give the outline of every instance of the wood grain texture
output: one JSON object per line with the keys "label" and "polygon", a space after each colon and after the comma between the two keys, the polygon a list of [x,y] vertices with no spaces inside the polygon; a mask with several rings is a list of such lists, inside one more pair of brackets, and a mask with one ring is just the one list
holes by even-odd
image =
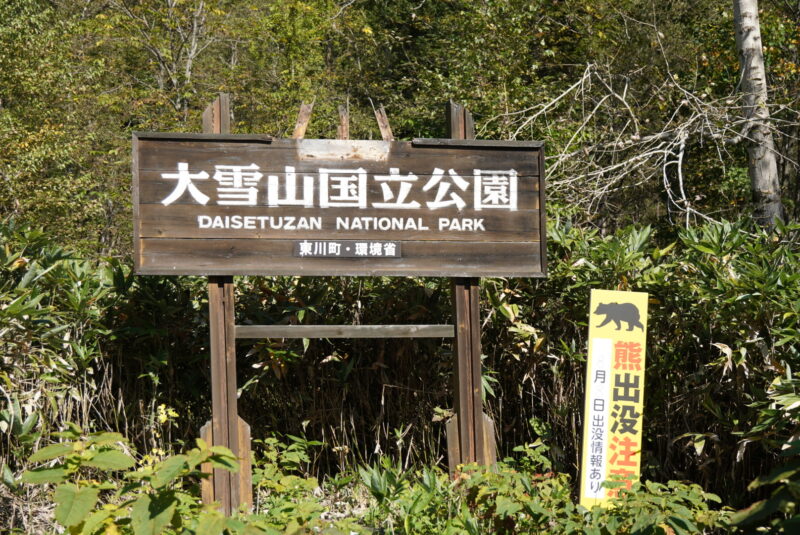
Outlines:
{"label": "wood grain texture", "polygon": [[484,433],[484,464],[490,466],[496,464],[497,460],[497,455],[496,430],[494,422],[486,413],[483,413]]}
{"label": "wood grain texture", "polygon": [[454,334],[454,325],[449,325],[237,325],[235,329],[236,339],[285,338],[435,338],[452,338]]}
{"label": "wood grain texture", "polygon": [[[239,417],[237,419],[238,425],[237,429],[239,450],[238,456],[240,468],[238,473],[231,475],[238,479],[238,503],[231,499],[231,507],[236,510],[243,506],[247,510],[251,510],[253,503],[251,448],[251,428],[244,420]],[[214,470],[211,463],[202,463],[200,471],[209,475],[200,481],[201,490],[201,500],[206,504],[216,502],[214,484]],[[209,445],[214,445],[212,421],[208,420],[200,429],[200,437]],[[234,506],[235,502],[239,504]]]}
{"label": "wood grain texture", "polygon": [[239,487],[239,508],[243,507],[247,510],[252,510],[253,504],[253,494],[251,452],[251,426],[240,417],[237,418],[238,426],[238,436],[239,456],[240,469],[238,473]]}
{"label": "wood grain texture", "polygon": [[222,139],[205,138],[195,139],[182,136],[177,138],[151,137],[135,132],[133,137],[138,140],[139,167],[142,171],[175,172],[177,162],[185,161],[190,163],[190,170],[203,170],[213,174],[215,164],[236,165],[257,164],[263,174],[283,172],[286,165],[295,165],[298,172],[314,172],[321,167],[343,168],[362,167],[369,173],[385,173],[390,167],[397,167],[403,175],[411,172],[428,177],[434,168],[454,169],[467,179],[474,169],[500,170],[514,168],[520,176],[538,176],[539,167],[538,154],[542,147],[513,148],[505,144],[498,146],[475,141],[458,145],[432,144],[418,145],[405,141],[390,141],[274,139],[268,137],[238,136],[229,135]]}
{"label": "wood grain texture", "polygon": [[[228,379],[227,342],[226,328],[228,323],[226,316],[228,307],[226,303],[227,286],[232,286],[232,277],[210,277],[208,285],[209,293],[209,323],[210,337],[212,408],[212,429],[213,445],[226,447],[234,451],[230,438],[230,397],[228,393],[229,383]],[[232,506],[232,494],[231,490],[232,482],[231,473],[222,469],[214,469],[214,496],[216,501],[220,502],[222,511],[226,514],[230,514]],[[236,406],[234,397],[234,412]]]}
{"label": "wood grain texture", "polygon": [[[302,217],[307,225],[311,216],[287,207],[267,208],[262,207],[210,206],[199,212],[195,206],[175,205],[166,213],[159,205],[144,204],[139,206],[142,221],[137,230],[141,238],[171,238],[204,239],[234,238],[245,239],[276,239],[389,240],[480,242],[509,242],[534,241],[540,234],[540,213],[538,208],[512,214],[503,211],[487,210],[465,214],[433,214],[393,213],[389,216],[377,209],[355,211],[348,208],[328,208],[318,222],[324,231],[298,228]],[[451,230],[452,219],[465,220],[477,221],[487,230],[478,233],[467,230]],[[371,229],[377,224],[373,218],[388,218],[386,225],[409,229],[400,231],[385,231]],[[363,230],[351,228],[353,223],[339,225],[342,219],[351,222],[354,217],[371,219],[365,223],[371,228]],[[220,222],[234,228],[199,228],[200,224],[208,226],[214,222],[217,216]],[[446,220],[446,225],[440,229],[440,219]],[[295,227],[288,231],[282,227]]]}
{"label": "wood grain texture", "polygon": [[[483,413],[480,309],[479,305],[480,279],[476,278],[454,278],[451,285],[455,326],[454,360],[456,391],[454,424],[448,423],[447,431],[449,464],[451,476],[455,476],[455,465],[475,462],[483,465],[492,464],[495,454],[493,426]],[[475,138],[474,125],[471,113],[461,105],[451,101],[447,104],[447,116],[450,135],[453,139],[460,140]]]}
{"label": "wood grain texture", "polygon": [[[201,498],[204,504],[210,504],[214,502],[214,472],[213,467],[210,462],[201,463],[201,472],[209,475],[201,480]],[[200,429],[200,438],[209,445],[213,445],[212,421],[208,420]]]}
{"label": "wood grain texture", "polygon": [[539,242],[522,243],[504,242],[471,243],[467,242],[408,241],[402,243],[404,258],[305,258],[301,263],[293,256],[295,240],[250,240],[228,239],[200,240],[165,239],[143,239],[140,263],[137,270],[139,274],[238,275],[366,276],[406,276],[412,274],[416,276],[509,276],[532,277],[542,276]]}
{"label": "wood grain texture", "polygon": [[[231,276],[217,276],[208,278],[212,402],[211,439],[210,444],[229,448],[234,455],[240,458],[246,456],[249,463],[249,440],[246,448],[240,445],[240,429],[237,404],[237,387],[234,319],[234,304],[235,298],[233,280]],[[242,488],[241,481],[250,482],[250,477],[245,474],[232,474],[226,470],[214,469],[212,486],[213,492],[213,500],[219,502],[223,513],[228,515],[237,510],[242,503],[242,491],[251,496],[252,490]],[[204,114],[204,129],[217,134],[230,132],[230,101],[228,95],[221,93]]]}
{"label": "wood grain texture", "polygon": [[338,107],[339,117],[339,124],[337,127],[337,139],[342,140],[348,140],[350,136],[350,130],[349,126],[350,120],[349,107],[345,105],[341,105]]}
{"label": "wood grain texture", "polygon": [[382,139],[385,141],[392,141],[395,139],[391,128],[387,113],[382,103],[379,107],[374,109],[374,113],[381,133]]}
{"label": "wood grain texture", "polygon": [[300,139],[304,138],[313,110],[314,102],[309,103],[303,103],[300,108],[292,136],[295,139]]}
{"label": "wood grain texture", "polygon": [[[520,146],[472,141],[461,146],[428,140],[419,147],[410,142],[278,139],[220,134],[216,137],[189,135],[138,134],[134,136],[135,243],[137,274],[275,275],[306,274],[310,275],[541,276],[543,272],[542,148],[526,142]],[[320,263],[319,259],[293,259],[288,241],[303,240],[380,240],[401,242],[404,258],[396,260],[337,259],[336,263]],[[257,164],[261,173],[252,206],[220,205],[220,184],[212,178],[216,165],[244,165]],[[320,169],[364,169],[366,200],[358,206],[320,207],[323,196]],[[475,169],[494,171],[517,170],[517,210],[479,205],[481,197],[475,195]],[[209,177],[193,181],[193,185],[210,200],[203,206],[187,191],[165,207],[164,202],[176,188],[177,180],[162,178],[163,173],[175,173],[179,162],[188,162],[190,173],[206,172]],[[269,176],[277,176],[279,196],[285,196],[286,166],[294,168],[299,199],[309,192],[310,206],[267,206],[273,197],[268,188]],[[416,204],[417,209],[388,208],[379,205],[399,196],[398,183],[391,183],[391,197],[387,199],[387,184],[374,179],[376,175],[386,175],[394,167],[402,177],[412,173],[416,179],[402,202]],[[462,190],[452,182],[440,197],[438,184],[423,190],[436,168],[454,171],[469,184]],[[443,247],[438,254],[412,245],[416,242],[457,243],[464,248]],[[450,200],[455,193],[464,204],[434,208],[437,200]],[[292,228],[291,220],[320,218],[314,226]],[[523,254],[494,245],[504,242],[522,244]],[[349,228],[342,220],[367,221],[361,228]],[[369,228],[376,218],[387,218],[384,228]],[[457,127],[463,132],[468,124],[463,114]],[[532,243],[538,244],[535,259],[529,252]],[[228,240],[231,246],[224,250],[218,240]],[[303,190],[306,176],[310,177],[310,190]],[[413,218],[412,226],[395,223]],[[456,223],[440,226],[440,219]]]}
{"label": "wood grain texture", "polygon": [[457,474],[457,468],[460,463],[461,465],[461,456],[459,434],[459,426],[458,415],[454,414],[446,423],[446,437],[449,474],[451,478],[455,478]]}

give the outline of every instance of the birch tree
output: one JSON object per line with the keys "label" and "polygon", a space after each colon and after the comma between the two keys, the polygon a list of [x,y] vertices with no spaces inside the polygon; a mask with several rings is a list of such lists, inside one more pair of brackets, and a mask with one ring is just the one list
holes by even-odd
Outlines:
{"label": "birch tree", "polygon": [[743,113],[747,122],[745,140],[748,156],[748,170],[755,204],[754,213],[755,219],[763,226],[771,226],[775,221],[784,219],[784,211],[780,194],[780,185],[775,146],[772,134],[769,127],[770,113],[768,107],[767,86],[758,13],[758,0],[734,0],[734,17],[736,42],[740,63],[740,83],[743,96]]}

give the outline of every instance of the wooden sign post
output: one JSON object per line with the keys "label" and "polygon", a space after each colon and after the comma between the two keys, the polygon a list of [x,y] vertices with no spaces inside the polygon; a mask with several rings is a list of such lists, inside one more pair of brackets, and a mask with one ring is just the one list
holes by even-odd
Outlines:
{"label": "wooden sign post", "polygon": [[[454,405],[456,414],[447,424],[448,462],[451,475],[455,473],[457,465],[470,463],[491,464],[495,462],[493,428],[491,435],[486,434],[483,409],[482,392],[479,295],[480,279],[475,277],[452,279],[453,314],[456,328],[454,345],[456,396]],[[475,138],[473,117],[470,112],[462,106],[451,101],[447,105],[447,117],[449,133],[452,139],[464,140]]]}
{"label": "wooden sign post", "polygon": [[[494,463],[494,426],[482,410],[478,276],[545,277],[546,266],[543,149],[542,142],[475,140],[471,116],[463,107],[451,103],[448,108],[451,138],[395,141],[383,106],[376,110],[382,141],[349,140],[349,110],[340,109],[339,140],[303,140],[314,103],[303,105],[291,140],[259,135],[230,135],[229,98],[223,94],[204,112],[204,134],[166,133],[133,133],[135,273],[145,275],[200,275],[209,277],[209,318],[211,333],[212,421],[203,428],[203,438],[231,449],[243,464],[238,478],[218,469],[203,490],[204,501],[219,501],[226,514],[252,502],[249,460],[250,444],[249,427],[237,416],[236,338],[383,337],[455,337],[457,395],[455,416],[448,424],[448,447],[451,472],[459,463]],[[455,325],[310,326],[234,325],[234,275],[377,276],[452,276]]]}
{"label": "wooden sign post", "polygon": [[[250,462],[250,426],[238,416],[234,314],[235,294],[232,276],[208,276],[212,403],[212,420],[201,428],[201,437],[210,444],[228,447],[239,460],[240,469],[237,475],[222,469],[211,470],[210,464],[204,465],[203,471],[213,475],[202,483],[202,496],[205,503],[219,502],[224,513],[229,514],[243,506],[252,507],[252,488]],[[206,134],[230,134],[230,104],[229,95],[221,94],[203,113],[203,129]]]}

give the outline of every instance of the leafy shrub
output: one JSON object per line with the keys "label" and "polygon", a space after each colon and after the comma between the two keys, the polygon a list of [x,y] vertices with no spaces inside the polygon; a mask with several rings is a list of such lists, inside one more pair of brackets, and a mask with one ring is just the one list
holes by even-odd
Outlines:
{"label": "leafy shrub", "polygon": [[[742,222],[710,224],[663,236],[647,228],[628,228],[606,236],[561,219],[549,227],[549,276],[547,280],[484,279],[483,342],[487,409],[499,425],[501,454],[511,454],[514,445],[547,446],[553,470],[574,475],[580,425],[588,294],[593,286],[646,291],[651,295],[643,468],[646,479],[663,482],[677,476],[700,484],[737,508],[753,500],[745,485],[783,462],[779,455],[782,444],[793,437],[800,422],[795,402],[800,332],[800,226],[786,225],[767,235]],[[43,496],[21,495],[13,488],[33,449],[72,420],[88,431],[109,427],[132,437],[138,450],[171,449],[191,437],[207,418],[208,343],[205,282],[197,277],[134,278],[128,266],[115,260],[85,261],[56,245],[48,235],[4,221],[0,226],[0,327],[3,356],[0,362],[0,456],[5,506],[21,511]],[[450,349],[436,341],[318,341],[293,344],[275,341],[240,348],[241,414],[256,428],[270,428],[291,436],[325,437],[326,446],[288,466],[265,479],[263,490],[288,474],[305,482],[290,486],[306,498],[313,482],[354,478],[353,466],[373,460],[374,452],[403,453],[402,467],[431,465],[444,452],[443,426],[436,421],[449,412]],[[279,277],[274,279],[238,278],[237,316],[257,323],[380,323],[388,321],[441,322],[451,310],[444,282],[432,279],[344,279]],[[291,458],[292,439],[285,446],[263,445]],[[163,405],[176,411],[162,422],[157,408]],[[299,518],[321,518],[322,513],[307,513]],[[11,523],[20,513],[0,515]]]}
{"label": "leafy shrub", "polygon": [[725,529],[727,513],[709,509],[709,502],[719,502],[719,497],[703,492],[700,486],[673,481],[666,484],[648,482],[634,485],[631,491],[622,490],[612,506],[605,509],[597,507],[590,511],[572,502],[572,486],[568,474],[550,472],[533,473],[518,469],[520,464],[509,459],[492,470],[467,465],[454,481],[438,469],[425,469],[413,474],[403,473],[387,462],[361,470],[362,480],[375,499],[375,505],[368,516],[376,527],[391,533],[415,534],[456,533],[497,533],[501,534],[548,533],[609,535],[619,533],[644,534],[675,534],[706,533]]}
{"label": "leafy shrub", "polygon": [[[530,472],[529,468],[543,466],[543,453],[527,448],[519,461],[508,459],[491,470],[466,465],[454,481],[437,467],[408,472],[385,456],[378,465],[358,469],[361,477],[319,485],[313,477],[302,477],[297,462],[313,444],[302,441],[289,445],[270,439],[266,454],[256,461],[256,502],[254,513],[241,512],[227,519],[212,506],[199,503],[199,484],[203,462],[229,471],[238,469],[235,459],[226,448],[210,447],[198,439],[196,448],[155,461],[136,463],[126,440],[120,434],[107,432],[86,434],[72,424],[67,430],[53,435],[64,440],[36,451],[29,460],[43,465],[23,473],[22,483],[54,485],[55,521],[71,533],[84,535],[115,534],[147,535],[184,533],[200,535],[278,533],[372,533],[376,531],[401,534],[477,533],[514,533],[671,534],[703,533],[725,525],[726,513],[709,510],[708,503],[719,499],[696,486],[676,482],[635,484],[630,492],[622,491],[613,507],[588,511],[572,502],[570,476],[551,472]],[[340,499],[343,487],[363,501],[360,509],[344,512]]]}
{"label": "leafy shrub", "polygon": [[22,476],[22,482],[33,484],[55,484],[53,498],[56,504],[54,515],[57,522],[72,533],[87,535],[103,533],[131,533],[135,535],[167,533],[220,533],[224,527],[232,533],[244,533],[245,524],[224,518],[213,505],[205,506],[198,501],[197,482],[202,475],[200,468],[202,463],[210,463],[213,467],[234,471],[239,469],[234,456],[226,448],[210,447],[198,438],[196,447],[184,454],[168,457],[154,464],[129,471],[136,464],[127,447],[127,441],[117,433],[92,433],[85,437],[77,426],[71,425],[68,430],[54,435],[67,440],[39,449],[28,461],[35,463],[47,462],[45,466],[27,471]]}

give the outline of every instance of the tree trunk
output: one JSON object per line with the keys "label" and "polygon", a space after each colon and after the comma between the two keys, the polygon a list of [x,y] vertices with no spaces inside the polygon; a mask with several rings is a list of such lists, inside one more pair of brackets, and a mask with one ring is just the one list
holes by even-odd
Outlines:
{"label": "tree trunk", "polygon": [[746,140],[748,156],[748,167],[754,203],[754,217],[761,226],[772,227],[776,220],[784,220],[784,209],[781,201],[779,176],[774,141],[769,126],[770,113],[767,104],[767,86],[758,13],[758,0],[734,0],[734,17],[737,48],[740,60],[744,115],[748,122]]}

